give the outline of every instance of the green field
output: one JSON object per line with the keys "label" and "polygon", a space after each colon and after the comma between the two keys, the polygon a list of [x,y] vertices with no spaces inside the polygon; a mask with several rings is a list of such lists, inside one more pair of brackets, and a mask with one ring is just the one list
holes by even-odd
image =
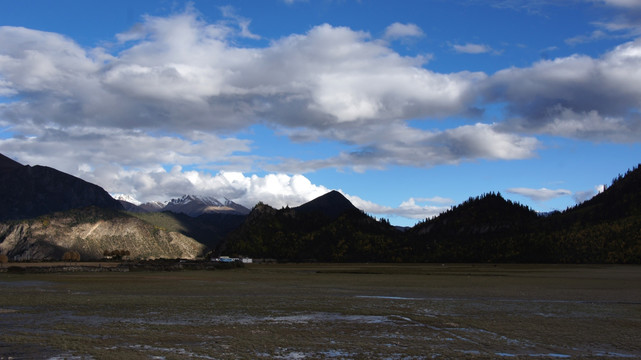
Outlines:
{"label": "green field", "polygon": [[281,264],[275,265],[252,265],[236,270],[117,273],[0,274],[0,359],[65,358],[88,359],[379,359],[486,358],[571,359],[593,358],[616,359],[641,358],[641,266],[473,265]]}

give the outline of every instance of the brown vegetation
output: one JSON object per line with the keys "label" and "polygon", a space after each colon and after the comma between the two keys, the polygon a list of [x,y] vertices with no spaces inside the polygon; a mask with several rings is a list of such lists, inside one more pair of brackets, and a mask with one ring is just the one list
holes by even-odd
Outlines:
{"label": "brown vegetation", "polygon": [[0,254],[0,267],[2,267],[6,264],[7,264],[9,260],[6,254]]}
{"label": "brown vegetation", "polygon": [[62,259],[64,261],[73,261],[75,262],[80,261],[81,257],[78,251],[68,251],[63,254]]}

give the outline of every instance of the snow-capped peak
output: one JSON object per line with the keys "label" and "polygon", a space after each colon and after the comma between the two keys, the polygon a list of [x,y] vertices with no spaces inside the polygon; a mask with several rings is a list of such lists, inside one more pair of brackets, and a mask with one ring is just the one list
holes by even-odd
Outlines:
{"label": "snow-capped peak", "polygon": [[185,195],[180,198],[175,198],[170,200],[169,204],[176,205],[184,205],[188,204],[192,202],[198,202],[204,204],[208,206],[223,206],[229,200],[221,201],[216,198],[211,196],[191,195]]}
{"label": "snow-capped peak", "polygon": [[193,216],[197,216],[204,213],[219,212],[227,212],[245,214],[249,213],[249,210],[243,206],[235,203],[227,198],[218,198],[213,196],[201,195],[185,195],[180,198],[175,198],[168,202],[162,211],[169,211],[183,213]]}
{"label": "snow-capped peak", "polygon": [[112,196],[115,200],[124,201],[131,203],[138,206],[139,205],[141,205],[141,202],[136,199],[132,196],[128,194],[113,194]]}

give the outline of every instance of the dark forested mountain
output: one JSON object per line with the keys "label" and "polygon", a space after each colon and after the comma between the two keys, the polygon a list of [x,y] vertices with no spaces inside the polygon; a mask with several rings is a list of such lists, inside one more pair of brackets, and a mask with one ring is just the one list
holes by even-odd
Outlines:
{"label": "dark forested mountain", "polygon": [[315,214],[324,216],[330,219],[336,219],[341,215],[348,212],[359,212],[359,210],[347,199],[337,191],[333,190],[321,196],[293,209],[296,212],[302,214]]}
{"label": "dark forested mountain", "polygon": [[615,219],[641,215],[641,164],[629,171],[624,175],[620,175],[613,179],[612,184],[603,191],[592,198],[564,212],[564,217],[579,220],[593,222],[601,222]]}
{"label": "dark forested mountain", "polygon": [[254,208],[243,225],[228,236],[224,245],[219,251],[227,253],[263,258],[274,258],[282,260],[309,261],[399,261],[398,255],[402,252],[399,248],[402,244],[400,232],[385,222],[379,222],[356,208],[340,193],[333,191],[296,208],[276,210],[267,205],[260,203]]}
{"label": "dark forested mountain", "polygon": [[522,205],[505,199],[498,193],[490,193],[479,197],[472,198],[432,219],[418,224],[407,233],[418,253],[424,257],[418,261],[457,261],[468,262],[491,261],[513,261],[518,254],[520,243],[513,237],[531,231],[539,218],[536,212]]}
{"label": "dark forested mountain", "polygon": [[46,166],[28,166],[20,164],[5,156],[0,153],[0,198],[2,203],[0,207],[0,220],[30,218],[54,212],[89,206],[114,209],[122,209],[121,204],[115,200],[102,188],[78,178]]}
{"label": "dark forested mountain", "polygon": [[561,213],[555,213],[545,218],[535,230],[525,236],[532,250],[530,257],[523,259],[527,261],[542,261],[584,263],[641,263],[641,166],[637,166],[624,175],[620,175],[613,180],[612,184],[602,192],[591,199]]}

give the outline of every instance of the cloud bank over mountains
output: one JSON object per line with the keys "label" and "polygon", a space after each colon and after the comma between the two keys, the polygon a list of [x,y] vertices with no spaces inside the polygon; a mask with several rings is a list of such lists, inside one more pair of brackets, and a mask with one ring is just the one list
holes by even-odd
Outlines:
{"label": "cloud bank over mountains", "polygon": [[[51,165],[99,184],[112,193],[130,194],[142,202],[192,193],[216,193],[251,207],[259,199],[274,206],[296,206],[329,190],[313,183],[301,174],[328,168],[362,171],[397,166],[425,167],[479,160],[516,160],[534,157],[543,144],[537,136],[546,135],[595,141],[636,142],[641,136],[641,39],[629,41],[596,58],[578,55],[537,62],[529,67],[504,69],[494,74],[465,71],[442,73],[429,70],[430,54],[406,57],[393,50],[388,41],[426,35],[416,24],[391,23],[379,40],[367,32],[325,24],[254,47],[237,45],[239,39],[261,39],[249,29],[251,22],[228,7],[223,10],[224,21],[208,24],[195,9],[188,7],[185,11],[165,17],[146,16],[136,27],[115,36],[115,43],[87,49],[64,35],[18,27],[0,26],[0,128],[13,136],[0,139],[0,149],[26,163]],[[265,126],[297,143],[332,141],[342,145],[334,155],[312,159],[302,159],[290,154],[265,159],[252,141],[237,134],[258,125]],[[395,208],[383,207],[352,196],[355,205],[374,214],[393,214],[413,218],[426,218],[446,209],[443,205],[409,199]],[[482,122],[481,113],[495,104],[505,104],[505,114],[494,122]],[[441,129],[436,124],[452,116],[469,120],[467,124]],[[471,53],[488,52],[491,48],[468,43],[456,51]],[[514,192],[542,199],[560,194],[538,190],[536,194],[519,190]],[[639,10],[630,2],[613,0],[609,4]],[[245,174],[271,171],[263,176]],[[409,121],[421,121],[422,126],[411,125]]]}

